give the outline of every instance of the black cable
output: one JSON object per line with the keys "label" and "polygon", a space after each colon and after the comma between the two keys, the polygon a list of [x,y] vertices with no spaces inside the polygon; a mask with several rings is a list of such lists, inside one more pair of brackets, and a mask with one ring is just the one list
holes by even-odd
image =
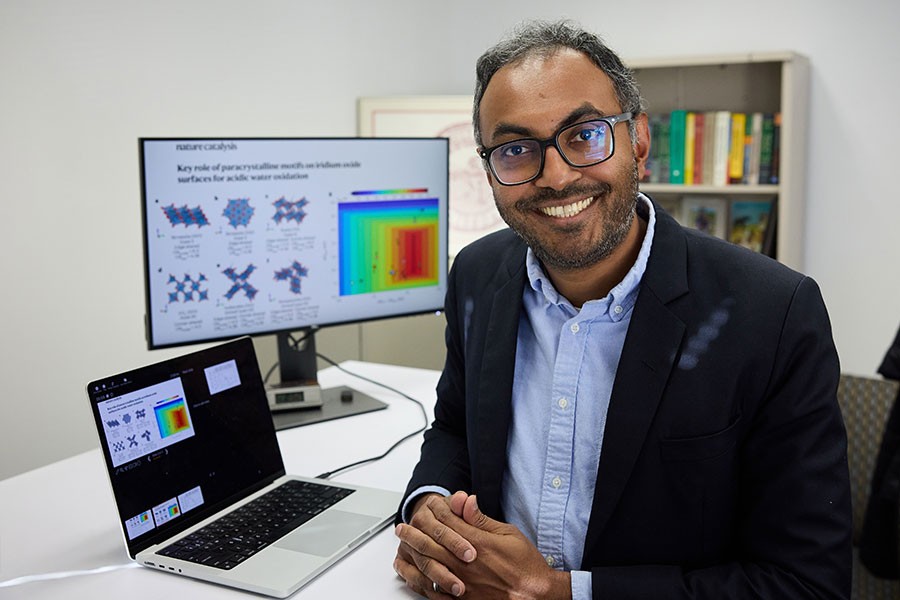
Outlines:
{"label": "black cable", "polygon": [[267,373],[264,378],[264,385],[268,383],[268,381],[272,374],[279,365],[279,361],[276,361],[272,366]]}
{"label": "black cable", "polygon": [[288,338],[292,345],[294,350],[299,350],[299,345],[306,340],[309,336],[315,332],[315,329],[313,327],[304,330],[305,332],[303,336],[298,339],[294,338],[293,334],[289,333]]}
{"label": "black cable", "polygon": [[392,387],[353,372],[349,371],[324,355],[317,353],[317,357],[334,366],[343,372],[396,393],[418,405],[421,410],[425,423],[422,427],[411,433],[403,437],[396,442],[381,455],[357,461],[333,470],[315,476],[321,479],[328,479],[341,472],[359,465],[379,460],[385,457],[403,442],[423,432],[428,427],[428,421],[427,412],[423,404],[419,401],[403,392]]}

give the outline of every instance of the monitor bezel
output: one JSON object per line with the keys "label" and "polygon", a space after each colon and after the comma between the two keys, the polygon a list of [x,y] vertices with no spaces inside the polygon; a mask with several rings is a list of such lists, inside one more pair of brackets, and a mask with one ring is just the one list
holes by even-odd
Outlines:
{"label": "monitor bezel", "polygon": [[[443,298],[436,306],[423,309],[361,319],[307,324],[288,328],[262,330],[257,332],[242,331],[223,336],[190,340],[168,343],[154,343],[153,334],[151,301],[147,201],[147,187],[144,148],[144,142],[193,142],[266,141],[366,141],[444,140],[446,151],[447,218],[443,221],[441,234],[445,245],[444,251],[448,271],[450,262],[449,249],[450,146],[448,137],[418,137],[412,136],[390,137],[330,137],[324,136],[306,137],[186,137],[138,137],[141,203],[143,255],[144,301],[144,327],[148,350],[153,350],[227,341],[242,336],[256,337],[283,334],[306,329],[316,330],[326,327],[364,323],[436,313],[440,314],[444,308]],[[441,274],[446,289],[448,273]]]}

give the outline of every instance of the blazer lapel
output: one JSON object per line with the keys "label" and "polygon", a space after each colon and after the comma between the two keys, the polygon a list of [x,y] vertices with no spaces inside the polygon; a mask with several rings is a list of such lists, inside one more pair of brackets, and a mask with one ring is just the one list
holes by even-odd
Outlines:
{"label": "blazer lapel", "polygon": [[480,508],[487,514],[502,517],[500,502],[500,489],[506,461],[506,450],[511,410],[511,399],[515,365],[517,335],[526,276],[524,266],[524,247],[518,258],[509,262],[506,270],[502,269],[497,273],[500,277],[505,270],[508,281],[500,286],[493,296],[488,327],[481,358],[476,417],[471,425],[477,428],[476,440],[479,470],[473,474],[475,487],[478,491]]}
{"label": "blazer lapel", "polygon": [[686,242],[679,225],[657,206],[657,220],[651,252],[622,352],[612,391],[594,495],[594,501],[585,540],[585,552],[596,545],[623,492],[644,442],[663,392],[684,334],[686,325],[666,304],[687,293],[686,256]]}

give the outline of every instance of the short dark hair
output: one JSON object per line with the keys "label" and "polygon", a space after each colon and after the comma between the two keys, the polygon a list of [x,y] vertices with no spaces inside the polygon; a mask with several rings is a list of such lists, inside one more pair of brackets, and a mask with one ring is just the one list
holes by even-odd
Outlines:
{"label": "short dark hair", "polygon": [[[609,77],[614,87],[619,104],[623,112],[643,113],[643,101],[631,70],[625,66],[619,57],[597,36],[579,27],[570,21],[528,21],[520,24],[503,40],[485,52],[476,62],[476,84],[474,97],[473,120],[475,141],[479,146],[484,145],[480,128],[480,104],[490,79],[502,67],[533,55],[549,56],[562,48],[569,48],[584,54]],[[629,130],[634,140],[636,133],[633,122],[629,123]]]}

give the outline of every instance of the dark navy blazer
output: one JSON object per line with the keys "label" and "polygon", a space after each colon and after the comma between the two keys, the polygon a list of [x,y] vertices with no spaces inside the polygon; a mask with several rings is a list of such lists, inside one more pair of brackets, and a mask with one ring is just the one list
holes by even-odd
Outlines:
{"label": "dark navy blazer", "polygon": [[[584,542],[583,569],[592,571],[593,596],[618,600],[644,598],[849,598],[851,577],[851,516],[845,430],[836,397],[839,365],[823,300],[815,282],[764,256],[682,227],[656,205],[657,223],[652,248],[614,382],[590,521]],[[500,486],[505,465],[517,334],[526,275],[524,265],[526,246],[511,230],[489,235],[459,252],[451,271],[446,306],[446,364],[438,385],[434,425],[426,432],[421,457],[406,493],[429,483],[477,494],[482,511],[502,521]]]}

